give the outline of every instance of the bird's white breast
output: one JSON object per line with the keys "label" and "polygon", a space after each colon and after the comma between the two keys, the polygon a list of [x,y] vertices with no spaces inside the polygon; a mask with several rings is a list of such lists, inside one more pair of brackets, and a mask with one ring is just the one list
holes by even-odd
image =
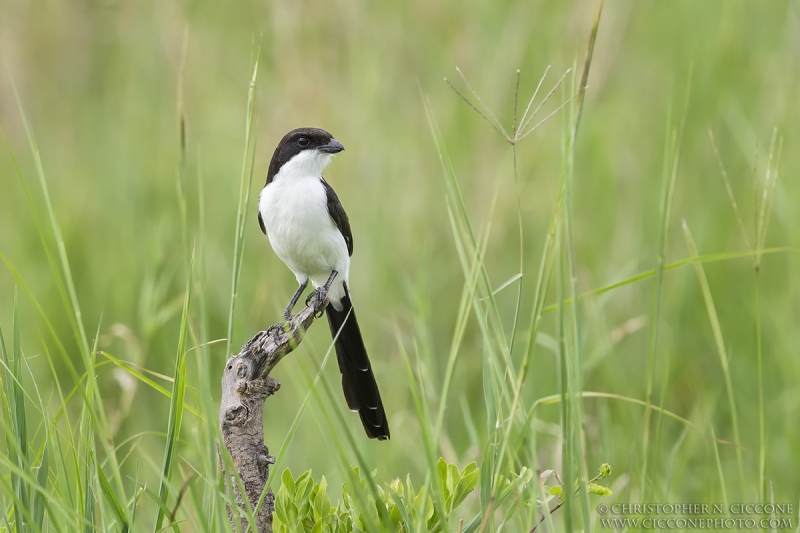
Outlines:
{"label": "bird's white breast", "polygon": [[319,174],[314,175],[304,166],[296,165],[292,167],[290,161],[262,191],[259,198],[259,210],[271,245],[278,257],[290,268],[301,283],[308,279],[316,286],[324,285],[333,269],[339,272],[331,297],[336,300],[342,290],[341,282],[347,279],[350,259],[343,236],[331,218],[327,208],[327,196]]}

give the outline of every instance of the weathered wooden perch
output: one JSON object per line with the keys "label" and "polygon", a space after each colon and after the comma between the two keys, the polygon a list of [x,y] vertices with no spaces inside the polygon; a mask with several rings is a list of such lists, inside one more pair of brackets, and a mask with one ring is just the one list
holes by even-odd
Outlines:
{"label": "weathered wooden perch", "polygon": [[[310,304],[285,325],[284,330],[273,335],[265,331],[260,332],[244,345],[238,355],[231,357],[226,363],[222,381],[222,393],[219,420],[224,443],[231,456],[251,506],[255,510],[269,476],[269,465],[275,462],[264,443],[263,434],[263,408],[265,399],[280,389],[280,383],[268,375],[276,364],[299,345],[305,332],[317,317],[321,316],[329,300],[326,292],[319,298],[312,297]],[[271,533],[274,507],[274,496],[270,490],[256,516],[259,533]],[[244,501],[232,472],[225,473],[227,490],[235,496],[237,504],[244,509]],[[236,520],[240,523],[241,532],[247,530],[247,524],[238,511],[228,506],[228,514],[233,530],[237,531]]]}

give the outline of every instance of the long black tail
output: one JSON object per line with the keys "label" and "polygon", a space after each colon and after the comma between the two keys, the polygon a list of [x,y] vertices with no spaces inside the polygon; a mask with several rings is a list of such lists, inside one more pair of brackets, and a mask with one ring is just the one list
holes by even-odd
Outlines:
{"label": "long black tail", "polygon": [[326,312],[333,338],[338,334],[335,346],[339,367],[342,374],[342,384],[348,407],[353,411],[358,411],[365,430],[369,438],[383,440],[390,439],[389,426],[376,382],[370,364],[346,286],[345,295],[341,301],[343,307],[341,311],[335,310],[332,305],[327,305]]}

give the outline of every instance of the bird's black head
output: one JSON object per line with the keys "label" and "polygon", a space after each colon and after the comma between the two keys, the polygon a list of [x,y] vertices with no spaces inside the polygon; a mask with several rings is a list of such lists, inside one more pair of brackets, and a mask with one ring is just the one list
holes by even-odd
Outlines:
{"label": "bird's black head", "polygon": [[344,150],[343,145],[333,138],[329,132],[318,128],[298,128],[287,133],[278,144],[273,155],[269,166],[266,183],[269,184],[275,177],[284,165],[294,160],[296,164],[302,164],[311,167],[319,167],[318,171],[322,170],[328,163],[332,155]]}

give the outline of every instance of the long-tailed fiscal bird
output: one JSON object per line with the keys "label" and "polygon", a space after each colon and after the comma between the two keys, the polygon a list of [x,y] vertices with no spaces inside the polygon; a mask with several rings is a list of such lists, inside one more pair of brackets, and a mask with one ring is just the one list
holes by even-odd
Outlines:
{"label": "long-tailed fiscal bird", "polygon": [[314,128],[298,128],[287,133],[277,145],[269,166],[265,185],[259,197],[258,218],[261,229],[267,236],[275,253],[294,273],[299,286],[283,313],[284,320],[290,321],[292,310],[310,281],[316,289],[307,300],[321,295],[320,290],[327,290],[330,300],[326,313],[335,345],[345,398],[350,409],[358,412],[367,435],[380,440],[389,439],[390,433],[385,412],[352,304],[348,282],[350,259],[353,252],[353,241],[348,217],[335,192],[320,174],[334,156],[345,148],[325,130]]}

